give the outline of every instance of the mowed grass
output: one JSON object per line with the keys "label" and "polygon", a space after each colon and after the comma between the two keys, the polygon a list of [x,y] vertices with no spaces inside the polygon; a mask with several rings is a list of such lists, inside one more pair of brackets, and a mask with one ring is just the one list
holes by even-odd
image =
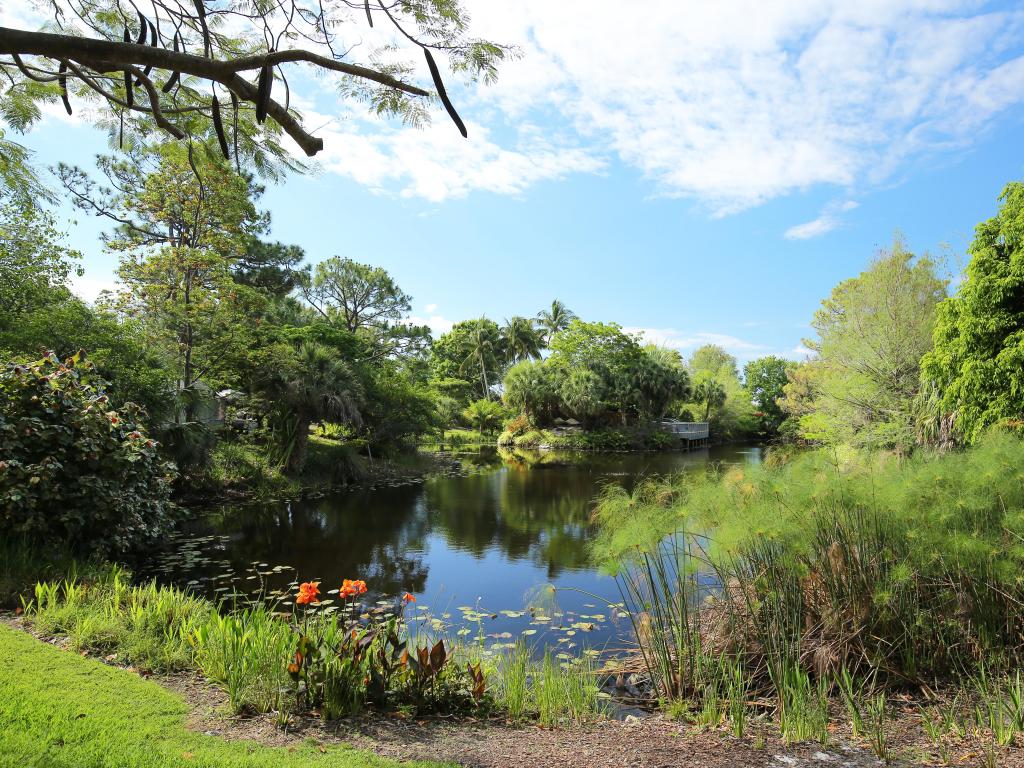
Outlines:
{"label": "mowed grass", "polygon": [[[324,746],[307,741],[287,748],[266,747],[249,741],[230,741],[189,731],[185,725],[187,706],[180,697],[137,675],[46,644],[25,633],[0,624],[0,766],[26,768],[142,768],[176,766],[195,768],[294,768],[311,766],[326,768],[394,768],[398,763],[343,746]],[[424,768],[442,763],[403,763]]]}

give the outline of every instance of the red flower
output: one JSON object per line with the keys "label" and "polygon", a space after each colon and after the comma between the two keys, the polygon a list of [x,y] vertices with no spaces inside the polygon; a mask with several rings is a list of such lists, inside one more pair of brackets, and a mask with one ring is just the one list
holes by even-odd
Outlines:
{"label": "red flower", "polygon": [[306,605],[310,603],[318,603],[319,590],[318,586],[320,582],[308,582],[300,584],[298,596],[296,598],[295,602],[300,605]]}
{"label": "red flower", "polygon": [[402,604],[415,603],[416,601],[415,596],[410,593],[406,592],[402,597]]}
{"label": "red flower", "polygon": [[367,591],[366,583],[362,580],[355,580],[345,579],[339,591],[340,596],[344,598],[361,595]]}

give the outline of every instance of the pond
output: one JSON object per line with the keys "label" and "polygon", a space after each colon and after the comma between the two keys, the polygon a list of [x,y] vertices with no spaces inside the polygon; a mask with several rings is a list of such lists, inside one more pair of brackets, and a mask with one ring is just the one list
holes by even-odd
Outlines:
{"label": "pond", "polygon": [[758,463],[762,455],[758,446],[723,446],[678,453],[584,454],[483,452],[459,456],[463,471],[414,482],[392,482],[309,500],[229,507],[202,519],[167,555],[159,569],[171,580],[214,595],[277,589],[287,595],[289,581],[320,580],[322,592],[337,588],[343,578],[364,579],[369,587],[367,606],[409,591],[417,598],[413,614],[426,622],[443,622],[449,632],[482,637],[490,645],[510,643],[521,637],[569,652],[616,650],[631,636],[627,619],[613,607],[621,599],[614,579],[601,573],[587,555],[595,531],[590,519],[596,494],[609,482],[635,483],[638,478],[701,468],[709,463]]}

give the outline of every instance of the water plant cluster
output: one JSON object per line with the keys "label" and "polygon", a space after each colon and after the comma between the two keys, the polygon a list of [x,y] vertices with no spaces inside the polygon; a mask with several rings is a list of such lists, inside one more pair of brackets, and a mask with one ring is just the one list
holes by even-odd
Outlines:
{"label": "water plant cluster", "polygon": [[[740,733],[753,701],[775,713],[785,739],[829,741],[830,703],[840,699],[855,734],[869,739],[879,756],[886,755],[885,726],[894,692],[928,695],[938,690],[960,691],[957,707],[999,744],[1011,744],[1021,731],[1020,678],[1013,674],[1024,654],[1024,584],[1020,577],[1024,547],[1024,440],[996,431],[962,454],[918,454],[909,459],[854,452],[818,451],[763,465],[719,468],[669,479],[650,479],[629,492],[619,485],[607,488],[595,513],[602,529],[594,549],[615,572],[638,640],[639,655],[661,701],[701,722],[728,722]],[[934,725],[934,711],[921,719]]]}
{"label": "water plant cluster", "polygon": [[546,724],[581,721],[603,717],[605,704],[590,655],[570,659],[566,654],[546,651],[538,662],[526,642],[487,645],[482,629],[473,637],[448,632],[444,621],[415,610],[416,598],[409,594],[368,607],[362,600],[368,590],[363,580],[345,580],[339,587],[321,592],[319,582],[296,583],[289,600],[251,600],[219,605],[174,587],[134,583],[129,573],[114,565],[87,578],[38,583],[23,609],[35,632],[66,637],[72,649],[97,653],[112,661],[146,671],[196,670],[224,689],[233,712],[274,713],[282,726],[310,712],[331,720],[372,708],[416,713],[456,713],[504,717],[517,721],[537,719]]}

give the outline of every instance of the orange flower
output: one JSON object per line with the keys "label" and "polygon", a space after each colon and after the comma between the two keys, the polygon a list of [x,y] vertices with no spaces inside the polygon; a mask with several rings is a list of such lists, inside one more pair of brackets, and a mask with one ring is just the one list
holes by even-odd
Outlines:
{"label": "orange flower", "polygon": [[413,603],[417,602],[415,596],[407,592],[402,596],[402,600],[403,604],[407,604],[411,602]]}
{"label": "orange flower", "polygon": [[309,582],[300,584],[299,591],[295,601],[298,605],[306,605],[310,603],[318,603],[319,590],[318,586],[320,582]]}
{"label": "orange flower", "polygon": [[293,675],[298,674],[300,668],[298,664],[294,663],[290,663],[287,668],[288,672]]}
{"label": "orange flower", "polygon": [[366,583],[362,580],[355,580],[345,579],[339,591],[340,596],[344,598],[361,595],[367,591]]}

